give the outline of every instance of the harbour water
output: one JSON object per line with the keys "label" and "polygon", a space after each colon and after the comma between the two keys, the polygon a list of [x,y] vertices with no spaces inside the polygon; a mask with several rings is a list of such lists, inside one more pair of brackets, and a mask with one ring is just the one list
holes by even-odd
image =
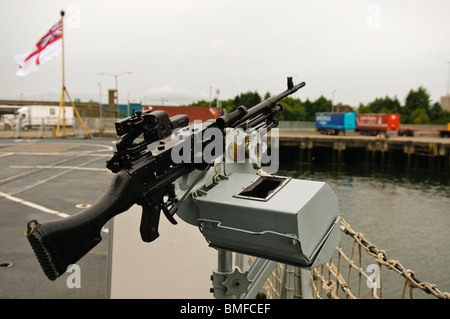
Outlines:
{"label": "harbour water", "polygon": [[[282,164],[277,174],[300,179],[323,181],[329,183],[338,196],[341,214],[354,230],[365,234],[365,238],[382,250],[387,250],[387,257],[398,261],[407,269],[413,270],[417,279],[434,284],[443,292],[450,292],[450,249],[449,245],[450,213],[450,175],[435,174],[424,171],[413,171],[367,166],[349,166]],[[383,298],[401,298],[404,282],[400,275],[384,268],[382,272],[383,284]],[[415,289],[414,298],[433,298],[435,297],[419,292]],[[348,266],[344,273],[348,273]]]}

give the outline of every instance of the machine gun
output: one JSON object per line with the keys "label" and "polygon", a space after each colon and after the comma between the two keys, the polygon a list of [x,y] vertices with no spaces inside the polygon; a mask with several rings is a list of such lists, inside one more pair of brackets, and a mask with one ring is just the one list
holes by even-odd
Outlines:
{"label": "machine gun", "polygon": [[[29,221],[25,234],[45,274],[50,280],[54,280],[64,273],[69,265],[74,264],[101,241],[101,228],[113,217],[128,210],[134,204],[142,205],[142,216],[140,226],[141,239],[145,242],[151,242],[159,236],[158,228],[161,211],[173,225],[177,223],[174,216],[181,204],[192,192],[194,187],[208,171],[214,170],[214,163],[224,155],[218,152],[207,158],[199,155],[212,143],[224,144],[226,136],[230,130],[257,130],[262,129],[269,130],[278,124],[275,115],[283,109],[278,102],[303,87],[306,83],[292,84],[292,78],[288,78],[288,89],[248,109],[244,106],[240,106],[234,111],[213,120],[206,121],[200,124],[190,123],[187,115],[179,115],[169,118],[165,111],[151,111],[137,112],[129,117],[116,122],[116,131],[120,139],[116,145],[117,150],[106,165],[115,175],[108,191],[99,201],[81,212],[67,218],[39,223],[35,220]],[[195,178],[183,192],[175,189],[177,180],[191,175],[195,172]],[[223,133],[222,141],[218,141],[209,134],[205,134],[209,128]],[[174,153],[177,153],[184,161],[174,161]],[[143,134],[143,140],[138,139]]]}

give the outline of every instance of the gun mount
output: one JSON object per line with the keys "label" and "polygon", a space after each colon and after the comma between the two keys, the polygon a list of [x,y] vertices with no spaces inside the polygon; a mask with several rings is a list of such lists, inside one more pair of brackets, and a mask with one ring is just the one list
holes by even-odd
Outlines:
{"label": "gun mount", "polygon": [[[50,280],[54,280],[64,273],[69,265],[75,263],[101,241],[100,230],[106,222],[118,214],[125,212],[134,204],[142,206],[140,232],[143,242],[151,242],[159,236],[158,228],[161,211],[172,224],[176,224],[175,213],[188,223],[197,226],[212,247],[248,254],[307,268],[326,262],[339,241],[339,216],[336,196],[326,183],[302,181],[268,174],[266,168],[277,162],[273,150],[277,143],[275,127],[279,124],[274,115],[282,111],[282,106],[278,102],[303,87],[305,82],[294,85],[289,77],[287,90],[250,108],[239,106],[236,110],[217,119],[201,123],[191,122],[185,114],[169,118],[164,111],[138,112],[116,123],[116,131],[120,139],[116,145],[117,150],[106,165],[115,175],[108,192],[95,204],[77,214],[64,219],[43,222],[31,221],[27,227],[26,235],[44,272]],[[268,156],[268,131],[271,139],[272,155]]]}

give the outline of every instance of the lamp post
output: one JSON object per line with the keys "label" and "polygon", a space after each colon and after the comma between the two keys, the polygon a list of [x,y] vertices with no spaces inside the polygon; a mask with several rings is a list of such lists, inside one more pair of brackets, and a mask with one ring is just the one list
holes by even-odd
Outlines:
{"label": "lamp post", "polygon": [[99,83],[97,83],[99,87],[99,117],[102,118],[102,103],[101,92],[102,90],[101,83],[97,82]]}
{"label": "lamp post", "polygon": [[447,88],[447,93],[445,101],[446,99],[446,111],[450,111],[449,104],[450,97],[449,95],[450,79],[450,61],[448,61],[448,71]]}
{"label": "lamp post", "polygon": [[119,104],[119,100],[118,83],[118,77],[122,75],[128,74],[132,74],[132,72],[128,72],[130,71],[126,72],[125,72],[117,74],[103,73],[105,72],[99,73],[96,74],[98,75],[104,75],[113,76],[115,79],[116,92],[117,100],[117,107]]}
{"label": "lamp post", "polygon": [[334,102],[335,94],[337,90],[333,90],[332,95],[332,103],[331,112],[334,112]]}

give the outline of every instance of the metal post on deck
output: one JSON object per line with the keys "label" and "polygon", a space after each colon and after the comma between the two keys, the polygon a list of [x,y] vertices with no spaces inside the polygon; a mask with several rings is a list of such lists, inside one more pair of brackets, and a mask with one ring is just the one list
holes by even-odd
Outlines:
{"label": "metal post on deck", "polygon": [[20,116],[18,116],[16,120],[15,131],[14,139],[15,138],[17,139],[20,138],[20,134],[22,126],[22,117]]}
{"label": "metal post on deck", "polygon": [[212,276],[213,288],[214,297],[218,299],[234,299],[237,297],[231,294],[227,294],[227,289],[222,283],[227,279],[227,275],[233,271],[233,256],[231,251],[226,250],[222,249],[218,249],[218,266],[217,271],[214,271]]}
{"label": "metal post on deck", "polygon": [[311,270],[295,267],[295,283],[294,285],[295,289],[294,298],[307,299],[313,299],[312,287]]}

